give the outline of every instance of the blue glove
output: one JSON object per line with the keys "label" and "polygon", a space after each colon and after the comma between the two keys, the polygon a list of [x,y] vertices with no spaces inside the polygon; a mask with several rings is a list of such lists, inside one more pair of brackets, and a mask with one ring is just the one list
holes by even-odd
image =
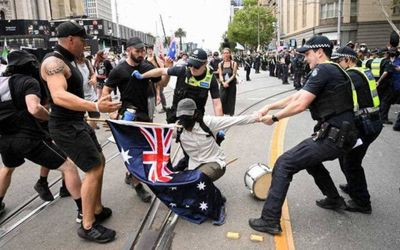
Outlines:
{"label": "blue glove", "polygon": [[135,70],[133,71],[131,76],[135,77],[135,78],[140,80],[144,78],[143,77],[141,73],[137,70]]}
{"label": "blue glove", "polygon": [[225,133],[224,130],[220,130],[219,132],[218,130],[217,137],[224,138],[225,137]]}

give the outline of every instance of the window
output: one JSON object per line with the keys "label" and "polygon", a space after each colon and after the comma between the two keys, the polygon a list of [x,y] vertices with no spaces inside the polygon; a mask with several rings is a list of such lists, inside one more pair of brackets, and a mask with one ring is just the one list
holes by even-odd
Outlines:
{"label": "window", "polygon": [[5,20],[5,13],[2,9],[0,12],[0,20]]}
{"label": "window", "polygon": [[351,0],[350,12],[350,16],[357,16],[358,9],[357,6],[357,0]]}
{"label": "window", "polygon": [[400,0],[393,0],[393,16],[399,16],[400,14]]}
{"label": "window", "polygon": [[[336,2],[331,3],[321,4],[320,14],[320,18],[322,19],[335,18],[338,16],[338,3]],[[343,10],[343,3],[341,6],[341,14]],[[355,1],[357,0],[352,0],[352,2]]]}

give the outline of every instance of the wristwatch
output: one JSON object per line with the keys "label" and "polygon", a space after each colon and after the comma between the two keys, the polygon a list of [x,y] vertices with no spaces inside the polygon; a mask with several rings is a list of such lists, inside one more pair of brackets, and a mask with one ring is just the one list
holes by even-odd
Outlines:
{"label": "wristwatch", "polygon": [[274,115],[272,115],[272,120],[273,122],[277,122],[280,120]]}

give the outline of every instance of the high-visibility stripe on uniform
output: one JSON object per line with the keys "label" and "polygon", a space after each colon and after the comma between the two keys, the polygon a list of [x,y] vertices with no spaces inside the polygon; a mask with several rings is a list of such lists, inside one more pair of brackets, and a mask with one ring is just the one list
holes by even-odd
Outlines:
{"label": "high-visibility stripe on uniform", "polygon": [[373,99],[373,107],[375,108],[379,107],[380,103],[379,97],[378,95],[376,82],[374,77],[369,69],[362,68],[356,67],[351,67],[353,68],[349,68],[348,71],[355,71],[361,74],[364,78],[364,79],[368,81],[368,85],[370,90],[372,101]]}
{"label": "high-visibility stripe on uniform", "polygon": [[380,76],[380,69],[381,63],[383,59],[384,58],[376,58],[372,60],[371,65],[371,70],[372,74],[375,78],[379,78]]}

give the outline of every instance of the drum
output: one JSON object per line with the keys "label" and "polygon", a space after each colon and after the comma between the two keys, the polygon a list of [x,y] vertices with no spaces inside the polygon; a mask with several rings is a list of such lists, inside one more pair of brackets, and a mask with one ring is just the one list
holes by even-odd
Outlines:
{"label": "drum", "polygon": [[250,166],[245,175],[244,178],[245,185],[257,199],[264,200],[266,199],[269,188],[271,184],[271,180],[272,176],[271,177],[272,170],[267,166],[261,163],[257,163]]}

